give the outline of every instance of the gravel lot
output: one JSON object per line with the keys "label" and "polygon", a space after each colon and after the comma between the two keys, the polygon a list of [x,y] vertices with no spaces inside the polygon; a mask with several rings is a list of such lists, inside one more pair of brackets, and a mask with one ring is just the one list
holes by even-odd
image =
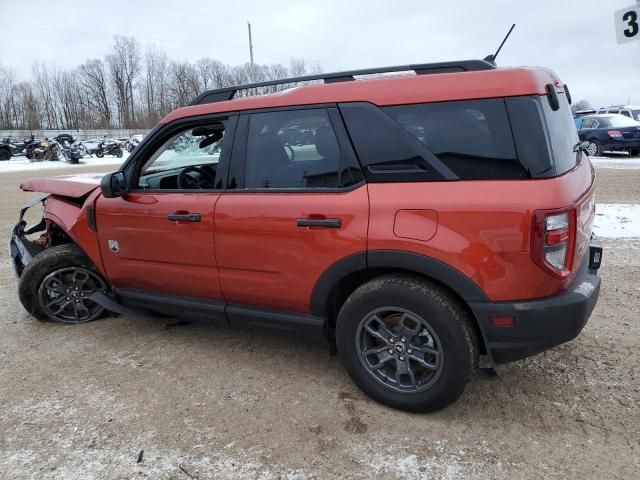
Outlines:
{"label": "gravel lot", "polygon": [[[16,284],[5,247],[0,250],[0,478],[108,479],[309,478],[640,478],[640,282],[640,240],[606,240],[600,300],[588,325],[576,340],[538,356],[501,367],[499,380],[472,380],[460,401],[442,412],[426,415],[407,414],[375,404],[356,389],[338,362],[324,346],[304,340],[168,319],[112,318],[78,326],[39,323],[27,315],[17,300]],[[640,170],[601,169],[599,175],[597,202],[640,203]],[[19,182],[34,175],[31,171],[0,176],[0,241],[5,245],[21,204],[33,195],[16,190]],[[37,176],[68,174],[68,170],[37,172]],[[78,166],[73,171],[101,170]]]}

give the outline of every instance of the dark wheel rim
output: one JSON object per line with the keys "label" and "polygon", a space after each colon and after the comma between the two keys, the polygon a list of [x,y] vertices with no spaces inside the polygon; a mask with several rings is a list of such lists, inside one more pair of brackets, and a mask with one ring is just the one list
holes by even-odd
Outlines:
{"label": "dark wheel rim", "polygon": [[588,152],[589,156],[593,156],[597,155],[598,151],[598,145],[594,142],[590,142],[587,147],[587,154]]}
{"label": "dark wheel rim", "polygon": [[441,342],[429,323],[415,313],[399,307],[383,307],[375,310],[366,315],[360,323],[356,333],[356,350],[362,364],[370,375],[378,382],[390,390],[405,393],[417,393],[429,389],[436,383],[442,372],[444,361],[444,356]]}
{"label": "dark wheel rim", "polygon": [[77,324],[92,321],[102,314],[104,308],[87,297],[95,291],[106,291],[106,286],[103,280],[93,271],[78,267],[70,267],[57,270],[45,277],[40,286],[38,294],[40,304],[47,315],[52,319],[60,322]]}

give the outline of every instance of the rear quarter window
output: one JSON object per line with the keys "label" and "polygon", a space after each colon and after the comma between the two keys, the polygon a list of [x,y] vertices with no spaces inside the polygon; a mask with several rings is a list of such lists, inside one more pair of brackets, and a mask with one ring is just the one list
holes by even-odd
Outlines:
{"label": "rear quarter window", "polygon": [[426,146],[432,153],[461,179],[506,179],[529,178],[529,171],[519,162],[504,101],[500,99],[484,99],[482,100],[459,101],[387,107],[382,110]]}

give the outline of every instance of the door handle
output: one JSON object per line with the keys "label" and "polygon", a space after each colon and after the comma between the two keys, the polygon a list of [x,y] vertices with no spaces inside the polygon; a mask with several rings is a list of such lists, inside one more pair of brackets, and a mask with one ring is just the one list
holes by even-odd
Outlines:
{"label": "door handle", "polygon": [[336,228],[341,228],[341,219],[339,218],[313,219],[315,218],[297,218],[297,227],[313,227]]}
{"label": "door handle", "polygon": [[167,215],[167,219],[170,221],[198,222],[202,221],[201,220],[201,215],[198,213],[173,213]]}

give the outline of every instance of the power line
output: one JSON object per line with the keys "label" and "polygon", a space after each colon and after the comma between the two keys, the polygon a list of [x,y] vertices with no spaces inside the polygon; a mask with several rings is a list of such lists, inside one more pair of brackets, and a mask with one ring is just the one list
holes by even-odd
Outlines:
{"label": "power line", "polygon": [[[166,5],[159,4],[143,0],[130,0],[130,2],[153,7],[170,10],[202,16],[206,16],[217,19],[244,23],[248,20],[214,14],[207,12],[199,11]],[[291,36],[314,42],[326,47],[333,45],[324,40],[318,39],[292,32],[292,31],[270,26],[264,23],[252,21],[252,25],[257,25],[264,29],[275,31]],[[332,44],[336,47],[345,48],[361,55],[373,56],[370,51],[357,50],[343,44]]]}
{"label": "power line", "polygon": [[[81,31],[64,29],[47,27],[24,26],[4,24],[0,24],[0,27],[27,30],[48,31],[82,35],[101,36],[107,36],[111,37],[121,35],[120,33],[106,32],[101,32]],[[165,39],[149,37],[145,37],[130,35],[125,35],[141,40],[156,42],[181,43],[186,44],[195,44],[219,47],[246,48],[246,45],[234,44],[217,43],[187,40]]]}

